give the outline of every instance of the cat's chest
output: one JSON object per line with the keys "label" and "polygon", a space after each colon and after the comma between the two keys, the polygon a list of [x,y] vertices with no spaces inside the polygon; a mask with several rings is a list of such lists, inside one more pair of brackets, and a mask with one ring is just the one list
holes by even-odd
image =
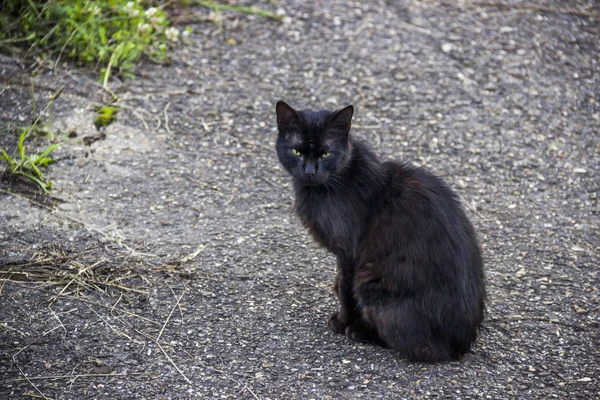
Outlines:
{"label": "cat's chest", "polygon": [[339,256],[353,257],[361,229],[361,220],[364,213],[360,206],[346,196],[335,194],[312,193],[308,192],[296,197],[296,209],[304,224],[318,242]]}

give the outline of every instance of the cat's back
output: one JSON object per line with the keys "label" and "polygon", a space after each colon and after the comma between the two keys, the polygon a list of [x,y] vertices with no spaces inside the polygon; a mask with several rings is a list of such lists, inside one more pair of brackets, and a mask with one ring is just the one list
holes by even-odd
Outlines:
{"label": "cat's back", "polygon": [[[461,204],[457,195],[444,180],[424,168],[411,166],[404,163],[394,162],[385,162],[384,169],[388,178],[374,221],[377,230],[388,231],[387,236],[398,242],[409,244],[419,250],[415,251],[428,259],[446,259],[445,265],[474,264],[477,269],[481,269],[481,259],[479,246],[474,229]],[[438,249],[433,253],[431,249]]]}
{"label": "cat's back", "polygon": [[412,166],[408,164],[394,161],[388,161],[383,164],[384,171],[388,179],[385,192],[388,201],[400,202],[405,201],[410,201],[413,206],[427,206],[425,205],[440,206],[447,205],[453,208],[460,207],[457,195],[448,185],[444,180],[424,168],[420,167]]}

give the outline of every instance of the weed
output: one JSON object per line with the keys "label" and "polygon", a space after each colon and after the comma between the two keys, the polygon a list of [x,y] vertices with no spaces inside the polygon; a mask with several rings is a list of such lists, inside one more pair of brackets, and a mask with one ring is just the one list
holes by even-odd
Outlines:
{"label": "weed", "polygon": [[16,153],[11,156],[7,151],[0,147],[0,160],[4,160],[7,165],[4,175],[5,178],[23,177],[35,183],[47,194],[52,186],[52,182],[48,181],[44,175],[41,169],[46,167],[54,161],[49,155],[60,146],[60,143],[49,144],[41,153],[28,154],[25,145],[25,140],[35,132],[38,128],[41,116],[62,93],[62,88],[53,95],[43,110],[30,126],[22,130],[17,143]]}
{"label": "weed", "polygon": [[112,106],[102,106],[97,111],[97,115],[94,121],[94,124],[97,129],[100,129],[101,127],[105,127],[111,124],[116,118],[117,108]]}
{"label": "weed", "polygon": [[10,156],[4,149],[0,148],[0,159],[4,160],[7,164],[7,169],[5,173],[16,176],[20,175],[25,177],[39,185],[44,192],[48,193],[52,185],[52,182],[47,181],[40,168],[47,166],[55,160],[47,156],[56,149],[60,144],[51,144],[40,154],[33,154],[29,155],[25,153],[24,141],[28,136],[28,131],[24,130],[19,137],[18,146],[18,158],[14,156]]}
{"label": "weed", "polygon": [[32,44],[32,48],[37,48],[58,56],[57,62],[64,55],[80,64],[94,64],[101,67],[101,81],[107,82],[112,70],[129,77],[137,61],[144,53],[157,62],[165,62],[169,43],[179,41],[178,29],[168,27],[169,22],[165,13],[161,7],[151,7],[145,8],[141,0],[112,0],[88,1],[74,0],[7,0],[0,8],[0,46],[23,41]]}
{"label": "weed", "polygon": [[[93,1],[71,0],[4,0],[0,6],[0,47],[16,53],[19,45],[28,44],[33,49],[47,53],[56,58],[56,66],[62,57],[67,57],[82,65],[92,65],[100,69],[100,80],[106,88],[112,74],[116,73],[125,77],[133,77],[132,72],[141,56],[146,55],[153,61],[161,63],[168,62],[167,52],[169,47],[189,35],[192,29],[188,27],[182,32],[171,26],[164,9],[174,1],[168,1],[156,7],[158,0],[105,0]],[[282,20],[282,15],[253,6],[232,5],[212,0],[181,0],[182,5],[194,3],[212,10],[218,13],[222,11],[234,11],[278,20]]]}

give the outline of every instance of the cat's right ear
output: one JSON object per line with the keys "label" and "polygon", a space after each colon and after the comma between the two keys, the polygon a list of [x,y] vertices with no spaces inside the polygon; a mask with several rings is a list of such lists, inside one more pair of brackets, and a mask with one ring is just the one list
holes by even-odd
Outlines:
{"label": "cat's right ear", "polygon": [[350,105],[334,113],[327,124],[331,127],[337,128],[343,132],[347,134],[349,132],[351,125],[351,121],[354,111],[353,105]]}
{"label": "cat's right ear", "polygon": [[284,127],[292,126],[296,125],[300,123],[300,117],[298,113],[290,106],[286,103],[282,101],[278,101],[276,105],[277,121],[278,128],[280,129]]}

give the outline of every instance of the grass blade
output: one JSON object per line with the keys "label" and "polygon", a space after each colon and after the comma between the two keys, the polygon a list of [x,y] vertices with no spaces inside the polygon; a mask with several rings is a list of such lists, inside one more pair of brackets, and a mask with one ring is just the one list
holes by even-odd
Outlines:
{"label": "grass blade", "polygon": [[28,134],[28,130],[24,130],[20,135],[19,137],[18,146],[19,155],[21,160],[23,160],[25,155],[24,141]]}
{"label": "grass blade", "polygon": [[40,159],[46,158],[46,156],[58,148],[61,144],[60,143],[56,143],[47,147],[44,152],[43,152],[37,157]]}

